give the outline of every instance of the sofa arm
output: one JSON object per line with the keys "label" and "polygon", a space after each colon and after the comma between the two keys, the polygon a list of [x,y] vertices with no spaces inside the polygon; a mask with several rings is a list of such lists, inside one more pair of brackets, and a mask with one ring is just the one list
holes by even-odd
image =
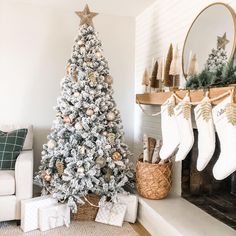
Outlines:
{"label": "sofa arm", "polygon": [[16,161],[15,167],[15,171],[16,191],[16,196],[17,200],[27,199],[28,198],[32,198],[33,188],[33,152],[32,150],[28,150],[26,151],[22,151],[18,157]]}

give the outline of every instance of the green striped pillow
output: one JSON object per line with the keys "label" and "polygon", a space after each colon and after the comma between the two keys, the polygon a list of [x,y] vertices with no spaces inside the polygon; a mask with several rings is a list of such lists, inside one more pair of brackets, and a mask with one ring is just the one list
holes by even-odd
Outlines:
{"label": "green striped pillow", "polygon": [[20,130],[15,130],[10,132],[6,132],[0,131],[0,170],[14,170],[15,168],[15,163],[17,158],[21,151],[22,151],[26,135],[27,135],[28,130],[26,129],[18,129]]}

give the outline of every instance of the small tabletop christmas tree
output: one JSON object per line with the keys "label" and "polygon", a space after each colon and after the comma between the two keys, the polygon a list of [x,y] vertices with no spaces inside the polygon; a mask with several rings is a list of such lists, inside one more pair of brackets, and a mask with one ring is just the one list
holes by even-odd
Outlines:
{"label": "small tabletop christmas tree", "polygon": [[66,69],[66,75],[61,84],[61,95],[58,99],[56,108],[57,116],[52,128],[52,130],[48,137],[48,143],[43,145],[42,158],[40,167],[35,179],[43,187],[42,194],[51,194],[60,201],[68,200],[68,205],[72,208],[73,212],[77,212],[77,203],[84,203],[83,199],[89,193],[94,193],[100,196],[109,197],[114,200],[117,193],[124,191],[124,186],[133,179],[133,172],[128,157],[129,154],[127,145],[123,144],[123,136],[124,134],[120,114],[113,98],[113,91],[111,87],[112,82],[112,78],[109,72],[108,64],[102,53],[102,46],[97,34],[94,29],[92,19],[97,13],[90,12],[87,4],[83,12],[76,12],[81,19],[79,31],[74,43],[72,55],[68,62]]}
{"label": "small tabletop christmas tree", "polygon": [[227,63],[228,58],[227,57],[227,53],[225,49],[225,47],[229,42],[229,41],[226,37],[226,33],[224,33],[224,35],[222,37],[218,36],[217,39],[217,49],[214,49],[214,47],[208,57],[206,65],[206,69],[210,72],[215,73],[221,72],[223,68]]}

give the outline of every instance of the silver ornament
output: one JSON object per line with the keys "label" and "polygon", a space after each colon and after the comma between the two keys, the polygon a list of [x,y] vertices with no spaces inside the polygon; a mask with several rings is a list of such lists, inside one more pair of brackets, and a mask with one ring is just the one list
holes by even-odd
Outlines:
{"label": "silver ornament", "polygon": [[84,173],[85,170],[84,167],[78,167],[77,169],[77,173],[82,173],[80,174]]}
{"label": "silver ornament", "polygon": [[108,142],[112,145],[116,144],[115,143],[115,137],[116,137],[114,133],[109,133],[107,136]]}
{"label": "silver ornament", "polygon": [[83,128],[80,122],[77,122],[75,125],[75,129],[78,130],[82,130]]}
{"label": "silver ornament", "polygon": [[57,144],[55,140],[49,140],[47,144],[48,148],[51,149],[55,148],[56,144]]}
{"label": "silver ornament", "polygon": [[106,161],[105,158],[100,156],[100,158],[99,156],[96,160],[96,164],[99,165],[100,168],[102,168],[106,165]]}

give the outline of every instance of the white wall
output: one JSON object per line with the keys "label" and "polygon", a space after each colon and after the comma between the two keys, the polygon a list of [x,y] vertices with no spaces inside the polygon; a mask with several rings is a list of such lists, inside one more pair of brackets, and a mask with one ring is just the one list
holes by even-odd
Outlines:
{"label": "white wall", "polygon": [[[29,123],[33,124],[35,128],[34,146],[36,166],[39,163],[42,144],[46,142],[46,137],[48,133],[55,115],[53,107],[56,103],[56,99],[60,92],[59,83],[64,74],[66,62],[70,55],[74,39],[77,33],[79,23],[79,19],[72,11],[67,8],[57,8],[47,4],[39,5],[32,1],[0,0],[0,104],[1,110],[0,123]],[[134,47],[135,23],[134,18],[101,14],[95,18],[94,23],[102,41],[105,55],[108,60],[114,80],[115,99],[120,110],[126,134],[126,139],[132,150],[133,136],[134,88],[133,77],[134,79]]]}
{"label": "white wall", "polygon": [[[216,1],[210,0],[196,0],[192,1],[186,0],[164,0],[166,1],[158,0],[140,15],[136,18],[135,57],[135,93],[141,93],[145,90],[141,84],[143,72],[146,67],[150,68],[152,57],[161,58],[166,55],[170,43],[178,44],[180,52],[182,52],[183,43],[188,30],[192,22],[200,11],[205,7]],[[134,133],[134,138],[135,156],[142,152],[142,146],[141,142],[143,133],[146,133],[151,136],[156,137],[161,137],[161,129],[160,117],[149,117],[143,114],[137,104],[135,108],[134,118],[135,122]],[[174,168],[174,174],[173,191],[180,194],[181,190],[180,182],[181,172],[180,173],[181,166],[179,162]],[[144,106],[148,111],[153,113],[159,110],[159,107],[153,106]],[[236,0],[221,1],[229,4],[236,9]]]}

